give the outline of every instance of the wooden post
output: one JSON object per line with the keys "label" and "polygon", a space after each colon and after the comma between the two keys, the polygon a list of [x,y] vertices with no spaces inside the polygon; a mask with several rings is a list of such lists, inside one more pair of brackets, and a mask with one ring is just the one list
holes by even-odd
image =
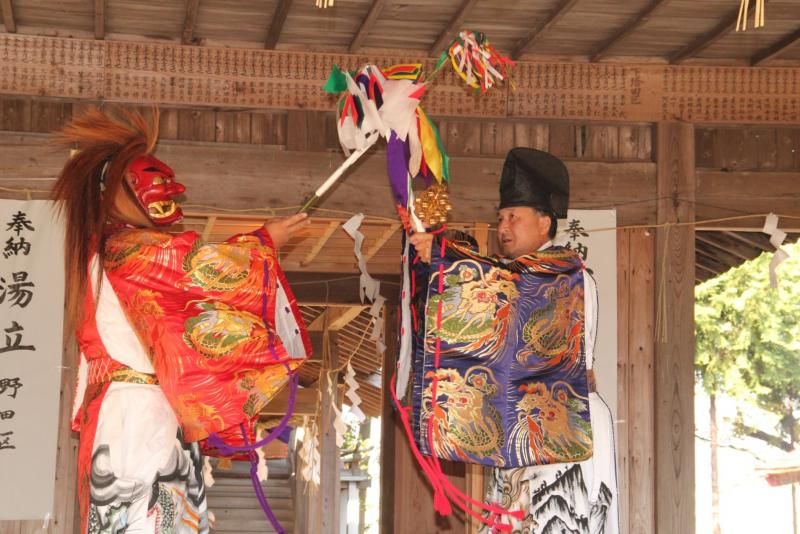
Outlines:
{"label": "wooden post", "polygon": [[[338,393],[338,375],[330,377],[333,382],[333,391],[328,390],[325,376],[319,385],[322,389],[320,436],[321,457],[320,468],[320,505],[319,516],[320,534],[334,534],[338,532],[339,522],[340,474],[340,466],[339,449],[336,443],[336,434],[333,424],[335,417],[333,406],[340,407],[340,401]],[[331,331],[329,343],[330,351],[329,359],[331,367],[335,369],[339,364],[339,359],[337,333]]]}
{"label": "wooden post", "polygon": [[[656,373],[655,377],[656,509],[656,532],[660,534],[695,533],[694,434],[693,392],[694,380],[694,267],[695,243],[693,226],[668,226],[658,230],[656,249]],[[658,125],[657,182],[658,222],[676,224],[695,221],[695,148],[693,127],[687,123],[663,122]]]}
{"label": "wooden post", "polygon": [[390,389],[390,384],[396,368],[398,327],[398,314],[397,306],[387,305],[385,309],[385,339],[386,349],[384,354],[382,370],[382,388],[383,398],[381,420],[381,445],[380,460],[381,464],[380,477],[381,490],[380,505],[380,534],[394,534],[395,508],[395,450],[399,440],[403,438],[403,430],[397,421],[392,404]]}

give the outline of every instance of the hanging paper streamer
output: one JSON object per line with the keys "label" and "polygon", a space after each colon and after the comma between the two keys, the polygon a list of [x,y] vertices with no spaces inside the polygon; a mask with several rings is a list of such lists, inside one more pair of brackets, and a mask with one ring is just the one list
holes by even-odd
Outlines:
{"label": "hanging paper streamer", "polygon": [[[257,476],[260,482],[265,482],[268,478],[268,468],[263,446],[256,449],[257,461]],[[256,436],[256,441],[260,441],[263,437],[263,429],[259,429]]]}
{"label": "hanging paper streamer", "polygon": [[350,401],[351,412],[360,424],[366,420],[366,417],[359,407],[362,401],[357,393],[359,386],[356,380],[356,375],[352,365],[348,362],[347,369],[344,381],[348,388],[345,395]]}
{"label": "hanging paper streamer", "polygon": [[509,58],[500,54],[490,43],[487,37],[482,33],[465,30],[460,32],[458,36],[446,51],[442,53],[437,63],[434,73],[439,71],[449,58],[451,65],[458,75],[472,88],[479,89],[481,93],[485,93],[498,82],[505,80],[508,76],[510,68],[514,66],[514,62]]}
{"label": "hanging paper streamer", "polygon": [[778,228],[778,224],[779,220],[778,216],[774,214],[770,214],[766,218],[764,227],[762,231],[770,236],[770,242],[776,249],[769,266],[770,286],[776,289],[778,284],[777,271],[777,267],[784,261],[790,257],[788,253],[782,246],[787,236],[786,233]]}
{"label": "hanging paper streamer", "polygon": [[314,489],[318,487],[320,483],[320,458],[317,426],[315,421],[310,423],[306,415],[303,422],[304,434],[302,447],[299,455],[303,463],[303,467],[300,472],[302,478]]}
{"label": "hanging paper streamer", "polygon": [[[344,443],[344,435],[348,428],[347,424],[344,421],[341,411],[335,403],[332,403],[331,406],[335,414],[333,425],[336,435],[336,441],[337,447],[341,448]],[[327,373],[327,385],[329,398],[336,398],[335,393],[335,386],[331,378],[331,373]]]}
{"label": "hanging paper streamer", "polygon": [[[750,0],[741,0],[740,8],[737,22],[736,31],[747,31],[747,22],[750,10]],[[754,16],[754,28],[759,28],[765,26],[765,0],[751,0],[755,3]]]}

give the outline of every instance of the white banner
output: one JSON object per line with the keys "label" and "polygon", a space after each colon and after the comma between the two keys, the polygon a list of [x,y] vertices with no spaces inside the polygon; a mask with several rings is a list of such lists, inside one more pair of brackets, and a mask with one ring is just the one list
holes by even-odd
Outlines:
{"label": "white banner", "polygon": [[63,226],[55,222],[51,202],[0,200],[0,338],[0,503],[0,520],[43,520],[53,509],[57,443],[64,301]]}
{"label": "white banner", "polygon": [[567,220],[559,220],[559,230],[555,244],[568,246],[579,253],[587,267],[592,273],[597,285],[599,305],[598,314],[598,328],[594,351],[594,369],[597,380],[597,390],[611,410],[615,422],[617,418],[617,272],[616,231],[591,232],[592,230],[616,227],[616,210],[569,210]]}

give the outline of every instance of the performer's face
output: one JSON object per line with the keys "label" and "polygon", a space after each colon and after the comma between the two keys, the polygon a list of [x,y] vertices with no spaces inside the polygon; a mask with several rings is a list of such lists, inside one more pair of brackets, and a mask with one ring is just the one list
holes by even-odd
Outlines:
{"label": "performer's face", "polygon": [[183,215],[174,198],[185,191],[185,186],[175,181],[174,171],[163,162],[153,156],[147,155],[136,159],[129,165],[126,175],[126,180],[146,218],[152,224],[158,226],[166,226],[181,220]]}
{"label": "performer's face", "polygon": [[512,259],[535,252],[549,240],[550,218],[531,207],[516,207],[504,208],[498,211],[498,224],[497,233],[500,249],[503,256]]}

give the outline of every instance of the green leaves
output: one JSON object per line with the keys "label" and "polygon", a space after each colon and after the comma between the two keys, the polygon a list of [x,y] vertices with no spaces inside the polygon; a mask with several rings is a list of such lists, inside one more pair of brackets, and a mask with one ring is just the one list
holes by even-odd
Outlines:
{"label": "green leaves", "polygon": [[800,434],[798,423],[800,416],[800,258],[800,245],[786,246],[792,257],[779,268],[780,286],[776,289],[770,288],[768,272],[771,254],[765,254],[699,286],[696,291],[695,321],[696,327],[696,368],[698,380],[708,393],[722,393],[748,401],[781,417],[780,433],[791,442]]}

